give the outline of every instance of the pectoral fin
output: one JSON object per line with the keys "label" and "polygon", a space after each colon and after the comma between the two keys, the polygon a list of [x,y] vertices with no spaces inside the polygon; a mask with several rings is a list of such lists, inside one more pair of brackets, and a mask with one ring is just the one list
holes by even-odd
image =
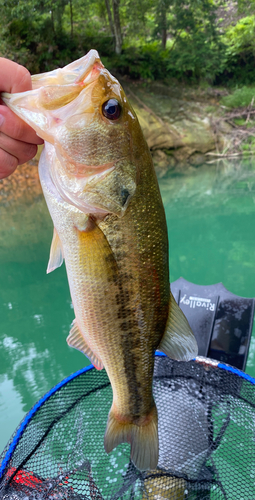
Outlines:
{"label": "pectoral fin", "polygon": [[68,337],[67,338],[67,342],[69,346],[74,348],[82,352],[85,356],[89,358],[89,359],[95,367],[96,369],[100,370],[104,368],[102,361],[98,358],[100,357],[96,356],[87,344],[83,337],[77,324],[76,319],[75,321],[74,319],[73,324]]}
{"label": "pectoral fin", "polygon": [[47,270],[47,274],[53,271],[57,268],[61,266],[63,262],[63,255],[61,242],[57,232],[55,228],[54,227],[53,237],[51,245],[50,254]]}
{"label": "pectoral fin", "polygon": [[189,324],[185,316],[177,304],[171,292],[170,301],[169,314],[165,332],[163,337],[158,347],[158,349],[171,358],[181,361],[188,361],[196,357],[198,353],[198,349],[196,340]]}

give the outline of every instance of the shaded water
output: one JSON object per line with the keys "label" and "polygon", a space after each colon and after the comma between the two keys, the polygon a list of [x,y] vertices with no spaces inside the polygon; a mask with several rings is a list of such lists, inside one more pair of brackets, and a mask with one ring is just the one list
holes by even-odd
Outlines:
{"label": "shaded water", "polygon": [[[89,363],[81,353],[68,347],[65,340],[74,316],[64,266],[49,275],[45,273],[47,265],[52,234],[52,224],[43,199],[30,206],[1,208],[0,233],[0,266],[1,270],[0,297],[0,451],[25,413],[46,391],[66,376]],[[170,244],[170,273],[172,282],[180,276],[199,284],[211,284],[221,281],[232,292],[242,296],[255,297],[255,233],[254,229],[255,213],[255,166],[250,163],[223,165],[209,165],[189,172],[184,175],[174,174],[159,182],[166,211]],[[246,371],[255,377],[255,334],[253,334]]]}

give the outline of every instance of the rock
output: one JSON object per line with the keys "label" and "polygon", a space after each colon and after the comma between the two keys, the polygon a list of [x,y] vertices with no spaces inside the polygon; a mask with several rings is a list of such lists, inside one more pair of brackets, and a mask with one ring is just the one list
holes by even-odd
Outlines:
{"label": "rock", "polygon": [[159,117],[158,119],[153,115],[141,107],[139,107],[133,103],[132,103],[143,131],[144,135],[149,147],[151,150],[164,149],[169,149],[180,146],[182,143],[178,133],[171,125],[166,123]]}
{"label": "rock", "polygon": [[195,152],[195,149],[193,148],[187,147],[183,147],[173,151],[174,156],[176,161],[179,162],[184,163],[182,162],[187,162],[188,158]]}
{"label": "rock", "polygon": [[[188,111],[186,114],[177,115],[174,124],[170,123],[170,117],[166,112],[163,117],[159,116],[152,110],[139,106],[137,102],[131,101],[137,115],[146,140],[150,149],[164,149],[189,148],[194,151],[205,153],[215,148],[215,135],[209,119],[206,117],[203,118]],[[188,156],[185,152],[182,154]],[[174,156],[176,156],[174,151]]]}
{"label": "rock", "polygon": [[168,171],[172,170],[175,166],[176,163],[174,157],[167,154],[164,151],[160,150],[155,150],[157,151],[152,151],[152,156],[155,169],[158,176],[160,178],[167,174]]}
{"label": "rock", "polygon": [[203,153],[205,153],[215,147],[215,136],[209,120],[207,117],[202,119],[198,116],[193,115],[188,118],[190,119],[185,118],[181,120],[175,122],[175,128],[179,133],[181,137],[181,141],[180,146],[187,147],[196,151]]}
{"label": "rock", "polygon": [[223,120],[220,120],[217,124],[217,130],[223,134],[227,134],[232,132],[233,131],[233,127],[230,124]]}
{"label": "rock", "polygon": [[168,157],[166,153],[164,151],[160,150],[157,150],[152,152],[153,161],[158,164],[163,166],[168,164]]}
{"label": "rock", "polygon": [[171,154],[172,155],[167,154],[168,160],[168,167],[169,169],[173,169],[176,165],[176,161],[173,155]]}
{"label": "rock", "polygon": [[188,162],[189,160],[189,164],[196,167],[205,163],[206,162],[206,158],[204,154],[195,152],[195,153],[190,156]]}

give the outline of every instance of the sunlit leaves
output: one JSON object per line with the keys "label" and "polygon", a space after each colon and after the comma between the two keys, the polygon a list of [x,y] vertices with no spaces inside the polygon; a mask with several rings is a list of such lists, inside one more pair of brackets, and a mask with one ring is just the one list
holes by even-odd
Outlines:
{"label": "sunlit leaves", "polygon": [[251,15],[241,19],[235,25],[228,28],[224,37],[228,46],[228,50],[229,54],[234,55],[240,54],[245,51],[250,50],[255,54],[255,15]]}
{"label": "sunlit leaves", "polygon": [[[241,76],[250,73],[250,79],[254,79],[255,31],[255,0],[251,0],[249,8],[249,16],[241,18],[236,3],[232,5],[222,0],[0,0],[0,13],[2,22],[0,26],[0,55],[13,59],[28,67],[31,72],[42,72],[67,63],[80,57],[91,48],[97,49],[102,57],[107,59],[107,64],[111,69],[130,76],[154,79],[172,77],[197,81],[204,77],[211,83],[217,79],[240,74],[239,64],[246,69]],[[247,7],[247,0],[238,0],[239,10]]]}

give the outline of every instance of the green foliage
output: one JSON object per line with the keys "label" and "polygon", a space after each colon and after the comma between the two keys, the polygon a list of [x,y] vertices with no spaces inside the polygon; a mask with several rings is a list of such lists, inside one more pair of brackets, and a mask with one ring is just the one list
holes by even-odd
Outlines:
{"label": "green foliage", "polygon": [[123,50],[123,53],[119,56],[112,56],[108,62],[107,67],[122,75],[128,75],[133,79],[140,79],[138,78],[154,80],[159,79],[164,79],[166,75],[166,62],[168,51],[162,51],[158,42],[146,43],[139,49],[136,47],[129,47]]}
{"label": "green foliage", "polygon": [[242,14],[250,14],[254,13],[255,9],[255,0],[237,0],[238,12]]}
{"label": "green foliage", "polygon": [[[152,34],[156,41],[143,42],[139,47],[126,46],[121,56],[117,59],[112,60],[112,67],[122,74],[127,74],[132,78],[164,79],[173,77],[178,79],[196,81],[204,78],[212,83],[216,75],[223,66],[225,45],[222,41],[217,27],[215,2],[208,0],[192,0],[188,2],[183,0],[160,0],[154,3],[154,8],[149,12],[154,13],[154,22]],[[167,30],[171,38],[164,49],[164,30]]]}
{"label": "green foliage", "polygon": [[[121,54],[115,55],[115,43],[113,26],[110,22],[106,0],[0,0],[0,55],[14,60],[26,66],[33,73],[47,71],[58,66],[62,66],[83,55],[91,48],[97,49],[109,68],[116,72],[134,79],[176,79],[189,82],[197,82],[206,81],[210,84],[231,82],[251,84],[255,79],[255,0],[250,1],[249,16],[240,18],[228,25],[224,9],[228,7],[228,3],[220,0],[119,0],[119,14],[123,43]],[[249,0],[238,0],[239,9],[245,9]],[[108,6],[112,7],[112,0],[108,0]]]}
{"label": "green foliage", "polygon": [[244,57],[246,52],[251,51],[254,55],[255,51],[255,40],[254,36],[255,32],[255,16],[251,15],[246,17],[239,20],[235,26],[230,26],[226,31],[224,37],[227,47],[227,54],[231,56],[235,56],[240,55]]}
{"label": "green foliage", "polygon": [[255,102],[255,87],[250,87],[244,86],[244,87],[236,89],[233,93],[227,96],[222,97],[221,101],[223,105],[224,105],[230,108],[245,107],[247,107],[252,101],[253,99]]}
{"label": "green foliage", "polygon": [[255,138],[252,136],[251,136],[247,138],[245,142],[244,142],[240,145],[242,152],[244,156],[254,155],[255,149]]}
{"label": "green foliage", "polygon": [[240,19],[234,26],[230,26],[226,31],[223,37],[223,40],[226,46],[226,55],[225,74],[236,82],[241,81],[245,83],[250,83],[254,81],[255,75],[254,59],[255,57],[255,16],[251,15]]}
{"label": "green foliage", "polygon": [[[44,72],[59,66],[64,66],[69,62],[82,56],[91,48],[96,48],[102,56],[113,52],[113,43],[111,35],[103,31],[98,2],[93,6],[93,2],[89,3],[87,14],[90,9],[91,18],[86,19],[86,5],[84,1],[81,7],[78,0],[76,7],[80,7],[77,25],[86,23],[86,30],[78,29],[72,35],[70,23],[70,7],[65,0],[54,1],[54,11],[50,10],[51,4],[50,0],[31,0],[27,2],[12,0],[6,10],[4,2],[0,0],[0,13],[5,22],[0,29],[1,38],[0,47],[0,55],[16,61],[24,65],[33,73]],[[34,15],[30,16],[33,10]]]}
{"label": "green foliage", "polygon": [[241,126],[245,125],[246,121],[246,119],[242,118],[236,118],[232,120],[234,121],[233,122],[237,125]]}
{"label": "green foliage", "polygon": [[[170,76],[198,81],[203,77],[212,82],[216,73],[219,69],[221,65],[222,53],[224,46],[221,42],[219,32],[217,28],[216,10],[216,4],[210,0],[191,0],[188,2],[184,0],[165,0],[165,5],[169,5],[169,11],[166,17],[166,25],[172,41],[168,56],[168,60],[166,66],[166,72]],[[158,28],[160,28],[159,21]]]}
{"label": "green foliage", "polygon": [[222,46],[213,42],[209,43],[207,42],[205,34],[202,32],[197,32],[192,35],[194,36],[184,35],[180,36],[174,50],[171,52],[167,66],[167,71],[177,78],[183,78],[198,81],[202,78],[206,78],[209,82],[213,82],[215,74],[217,73],[222,63]]}

